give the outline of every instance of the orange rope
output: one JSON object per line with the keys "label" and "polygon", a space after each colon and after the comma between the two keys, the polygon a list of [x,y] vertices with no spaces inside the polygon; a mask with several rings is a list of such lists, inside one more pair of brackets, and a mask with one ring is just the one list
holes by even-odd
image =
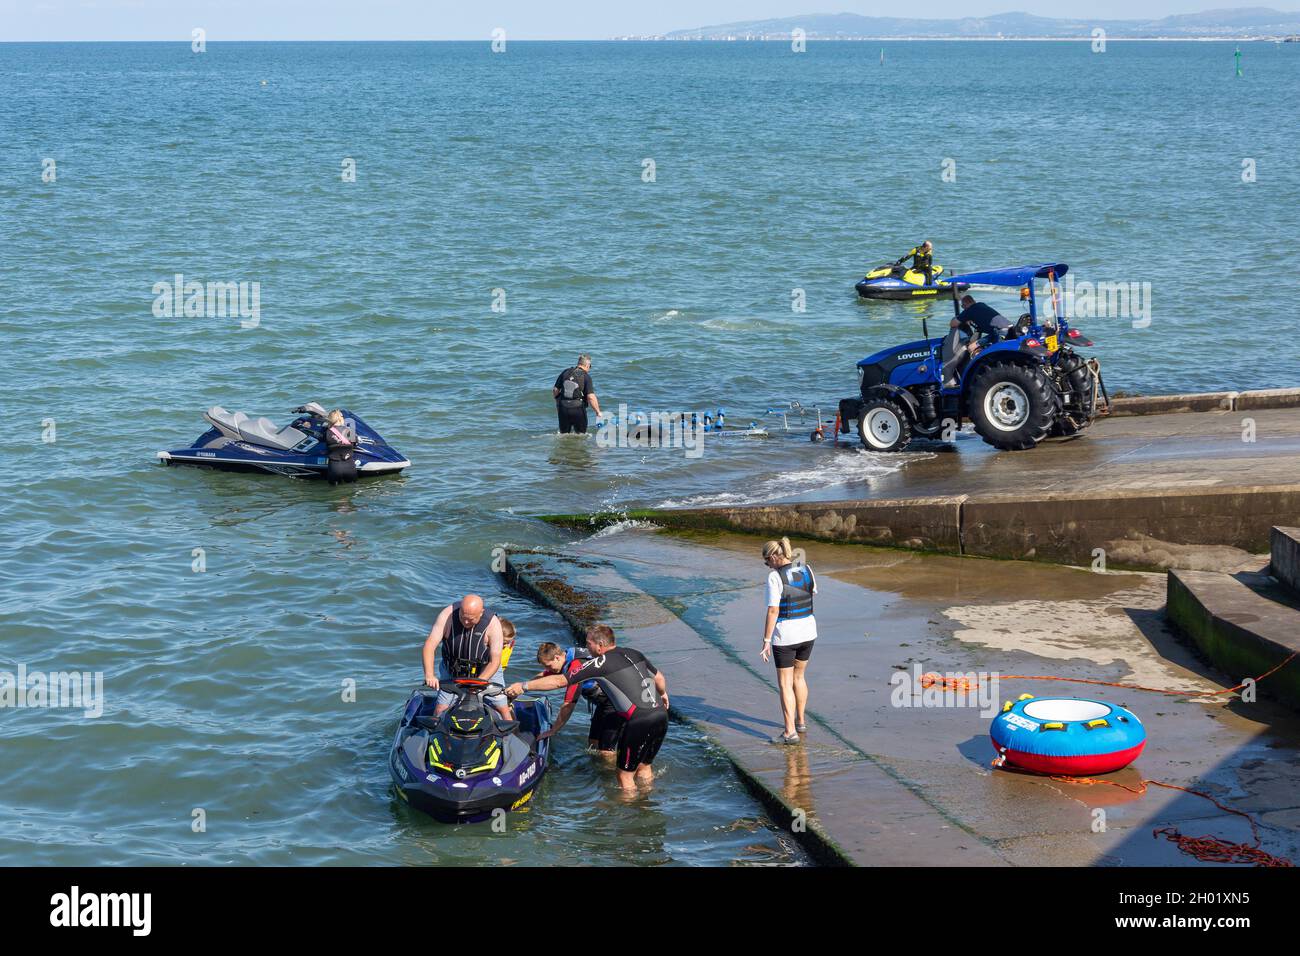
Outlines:
{"label": "orange rope", "polygon": [[[1189,697],[1235,693],[1247,686],[1248,681],[1230,688],[1205,691],[1172,690],[1118,682],[1111,682],[1093,679],[1040,675],[999,675],[1000,680],[1060,681],[1105,686],[1179,696]],[[930,672],[920,676],[921,686],[925,688],[937,685],[947,690],[962,691],[974,690],[980,682],[963,677],[946,677],[937,673]],[[1257,683],[1270,676],[1299,656],[1300,652],[1293,652],[1290,656],[1253,681]]]}
{"label": "orange rope", "polygon": [[1116,787],[1138,795],[1144,794],[1151,785],[1194,795],[1208,800],[1221,810],[1244,818],[1249,822],[1254,840],[1253,844],[1233,843],[1213,836],[1191,837],[1181,834],[1176,827],[1169,826],[1153,829],[1153,837],[1164,835],[1182,851],[1204,862],[1223,863],[1250,863],[1257,866],[1278,867],[1293,867],[1293,863],[1287,858],[1273,855],[1259,847],[1261,837],[1255,820],[1249,813],[1226,806],[1209,794],[1188,788],[1143,778],[1135,788],[1115,781],[1098,778],[1051,775],[1047,778],[1057,782],[1090,785],[1104,784]]}

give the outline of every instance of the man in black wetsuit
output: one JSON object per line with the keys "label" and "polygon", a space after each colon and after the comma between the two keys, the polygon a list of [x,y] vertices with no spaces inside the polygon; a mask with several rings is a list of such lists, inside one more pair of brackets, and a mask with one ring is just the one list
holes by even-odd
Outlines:
{"label": "man in black wetsuit", "polygon": [[557,379],[553,387],[553,396],[556,403],[560,434],[587,433],[587,407],[591,406],[598,418],[602,415],[589,373],[591,366],[591,357],[583,353],[578,360],[578,364],[563,371]]}
{"label": "man in black wetsuit", "polygon": [[636,792],[638,783],[650,784],[653,780],[653,762],[667,733],[669,700],[664,677],[644,655],[634,649],[617,647],[613,630],[605,625],[595,625],[586,630],[586,646],[593,656],[579,668],[567,674],[550,675],[511,685],[505,690],[510,699],[529,691],[546,691],[594,680],[607,697],[622,723],[617,743],[616,754],[619,785],[626,792]]}
{"label": "man in black wetsuit", "polygon": [[932,243],[927,239],[906,253],[895,262],[894,266],[901,266],[909,257],[913,259],[912,269],[925,275],[925,285],[933,285],[933,266]]}

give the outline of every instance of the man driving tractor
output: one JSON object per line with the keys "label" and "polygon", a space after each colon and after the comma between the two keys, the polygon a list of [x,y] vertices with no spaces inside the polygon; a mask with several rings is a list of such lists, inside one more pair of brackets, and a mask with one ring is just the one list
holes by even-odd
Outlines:
{"label": "man driving tractor", "polygon": [[963,310],[951,321],[950,328],[960,326],[974,329],[978,334],[972,337],[972,345],[981,335],[987,339],[987,345],[1003,339],[1013,323],[987,303],[976,301],[972,295],[966,294],[960,301]]}

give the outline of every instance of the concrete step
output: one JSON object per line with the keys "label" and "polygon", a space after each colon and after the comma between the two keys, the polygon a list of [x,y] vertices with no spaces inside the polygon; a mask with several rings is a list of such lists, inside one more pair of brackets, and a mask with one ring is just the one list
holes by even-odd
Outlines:
{"label": "concrete step", "polygon": [[[1172,569],[1168,574],[1166,614],[1174,624],[1233,684],[1263,675],[1300,650],[1300,601],[1264,574],[1230,574]],[[1260,694],[1280,701],[1300,711],[1300,658],[1296,658],[1258,684]]]}
{"label": "concrete step", "polygon": [[1292,593],[1300,595],[1300,528],[1275,527],[1271,528],[1270,545],[1270,573]]}

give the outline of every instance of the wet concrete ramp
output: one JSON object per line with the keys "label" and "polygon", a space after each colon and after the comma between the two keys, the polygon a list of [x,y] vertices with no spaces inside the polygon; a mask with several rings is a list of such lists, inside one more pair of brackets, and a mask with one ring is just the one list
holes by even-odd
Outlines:
{"label": "wet concrete ramp", "polygon": [[[1103,419],[1075,439],[1047,442],[1032,451],[998,452],[970,433],[961,433],[954,443],[916,445],[934,454],[886,475],[792,499],[762,505],[642,510],[594,517],[596,523],[635,518],[668,527],[742,531],[996,558],[1090,565],[1100,553],[1111,566],[1141,569],[1183,568],[1202,571],[1240,565],[1268,550],[1272,526],[1300,524],[1300,408],[1257,409]],[[593,515],[557,515],[546,519],[560,525],[591,527]],[[826,454],[866,454],[853,448],[826,449]]]}
{"label": "wet concrete ramp", "polygon": [[[811,545],[808,558],[818,573],[818,639],[810,669],[810,731],[803,746],[785,747],[768,742],[781,731],[773,667],[760,661],[763,568],[755,538],[733,535],[672,536],[644,529],[593,537],[562,551],[511,555],[516,585],[582,624],[601,620],[665,672],[675,713],[699,725],[764,799],[779,822],[804,818],[823,857],[862,865],[1188,865],[1197,862],[1151,831],[1168,824],[1187,834],[1250,842],[1250,824],[1193,795],[1152,788],[1141,796],[1113,786],[1087,786],[992,770],[988,725],[1002,700],[1020,695],[1097,697],[1135,710],[1151,740],[1138,764],[1107,778],[1136,789],[1144,777],[1205,791],[1226,805],[1256,815],[1267,851],[1300,859],[1300,724],[1292,714],[1264,703],[1245,705],[1212,693],[1228,684],[1167,631],[1163,618],[1163,575],[1101,574],[1041,565],[921,555],[852,546]],[[964,699],[925,699],[911,679],[924,671],[970,675],[987,689]],[[1036,677],[1076,677],[1163,687],[1178,696],[1063,683]]]}

